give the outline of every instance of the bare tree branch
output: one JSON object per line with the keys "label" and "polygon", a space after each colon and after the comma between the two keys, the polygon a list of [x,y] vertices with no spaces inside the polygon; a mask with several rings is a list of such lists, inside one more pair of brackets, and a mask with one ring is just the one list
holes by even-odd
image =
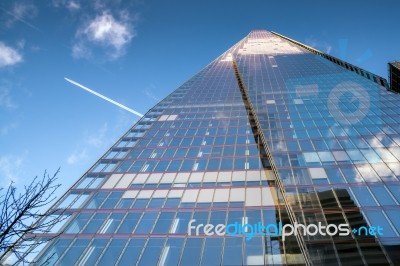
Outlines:
{"label": "bare tree branch", "polygon": [[10,254],[14,255],[20,262],[34,263],[25,259],[27,249],[31,251],[38,246],[57,237],[61,232],[50,237],[43,238],[42,235],[50,232],[51,228],[66,218],[63,214],[64,210],[54,209],[42,212],[56,199],[55,192],[62,184],[55,184],[59,170],[51,177],[46,170],[42,178],[35,177],[30,184],[25,186],[22,192],[18,193],[14,183],[12,181],[7,189],[0,189],[4,194],[0,195],[0,263],[6,259]]}

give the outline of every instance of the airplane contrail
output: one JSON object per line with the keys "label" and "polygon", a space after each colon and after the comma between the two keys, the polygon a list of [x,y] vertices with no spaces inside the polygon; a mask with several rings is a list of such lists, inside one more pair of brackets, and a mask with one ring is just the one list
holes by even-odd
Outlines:
{"label": "airplane contrail", "polygon": [[6,13],[14,18],[19,21],[34,29],[38,31],[40,31],[40,29],[28,22],[24,20],[20,17],[9,11],[0,6],[0,9],[4,11]]}
{"label": "airplane contrail", "polygon": [[121,104],[105,96],[90,89],[68,78],[64,77],[64,79],[72,84],[77,86],[99,97],[119,107],[136,115],[140,117],[143,117],[143,114],[140,113]]}

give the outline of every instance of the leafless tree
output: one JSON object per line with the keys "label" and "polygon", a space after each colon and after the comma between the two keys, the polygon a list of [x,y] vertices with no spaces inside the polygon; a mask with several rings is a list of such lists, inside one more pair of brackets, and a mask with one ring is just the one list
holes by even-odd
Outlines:
{"label": "leafless tree", "polygon": [[52,209],[48,211],[43,211],[49,208],[49,205],[54,201],[56,197],[55,193],[61,184],[56,184],[59,168],[52,177],[45,171],[42,178],[35,177],[33,181],[19,192],[14,183],[12,182],[7,189],[0,189],[0,208],[1,212],[0,217],[0,264],[11,254],[21,262],[31,263],[33,261],[27,261],[26,256],[26,251],[31,250],[45,242],[49,241],[59,235],[54,235],[49,238],[41,238],[41,235],[48,233],[51,228],[63,219],[62,210]]}

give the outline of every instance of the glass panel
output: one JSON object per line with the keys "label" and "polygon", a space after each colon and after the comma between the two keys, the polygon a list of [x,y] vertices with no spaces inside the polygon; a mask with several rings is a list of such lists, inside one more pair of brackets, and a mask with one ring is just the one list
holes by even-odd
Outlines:
{"label": "glass panel", "polygon": [[178,265],[180,257],[182,247],[184,238],[169,238],[161,254],[159,264],[157,265],[164,266],[173,266]]}
{"label": "glass panel", "polygon": [[[159,260],[160,255],[164,245],[165,239],[154,238],[150,238],[147,243],[147,244],[138,264],[139,266],[141,265],[145,266],[152,265],[156,265]],[[129,262],[132,263],[132,262],[133,261]]]}
{"label": "glass panel", "polygon": [[381,205],[396,205],[396,203],[394,200],[383,185],[381,186],[370,186],[370,188],[372,192],[377,199]]}
{"label": "glass panel", "polygon": [[198,265],[200,261],[200,256],[203,240],[202,238],[187,238],[185,245],[185,247],[183,251],[180,263],[180,265]]}
{"label": "glass panel", "polygon": [[398,233],[400,234],[400,222],[399,224],[400,218],[400,209],[396,208],[398,209],[386,209],[386,212],[390,219],[392,223],[396,228]]}
{"label": "glass panel", "polygon": [[244,264],[247,265],[265,265],[264,259],[263,242],[263,238],[259,237],[255,237],[250,240],[244,241]]}
{"label": "glass panel", "polygon": [[243,238],[241,237],[226,237],[225,240],[224,247],[223,260],[222,264],[225,265],[234,265],[243,264],[242,248],[242,244]]}
{"label": "glass panel", "polygon": [[359,203],[358,207],[359,206],[364,206],[362,207],[371,206],[377,206],[377,204],[376,202],[369,191],[367,187],[363,186],[359,186],[361,187],[353,187],[351,188]]}
{"label": "glass panel", "polygon": [[61,256],[67,247],[69,246],[73,239],[59,239],[53,246],[46,251],[44,256],[42,259],[38,260],[38,265],[42,265],[47,261],[49,266],[50,265],[55,265],[56,262]]}
{"label": "glass panel", "polygon": [[66,252],[62,259],[58,263],[61,265],[73,265],[77,260],[84,252],[83,252],[88,246],[90,240],[88,239],[84,239],[80,238],[75,241],[72,245]]}
{"label": "glass panel", "polygon": [[109,193],[107,192],[97,192],[89,202],[86,207],[86,208],[93,209],[99,208],[103,201],[105,200]]}
{"label": "glass panel", "polygon": [[84,227],[92,215],[92,213],[79,213],[70,225],[66,231],[66,233],[79,233]]}
{"label": "glass panel", "polygon": [[223,238],[206,238],[205,241],[204,248],[201,260],[201,265],[205,266],[212,265],[219,265],[221,261],[222,251],[222,246]]}
{"label": "glass panel", "polygon": [[95,239],[90,245],[85,253],[82,253],[79,263],[83,265],[95,265],[96,262],[103,251],[106,245],[107,245],[108,239]]}
{"label": "glass panel", "polygon": [[136,238],[130,240],[118,264],[119,266],[131,265],[135,262],[138,261],[139,255],[141,254],[145,241],[145,239]]}
{"label": "glass panel", "polygon": [[137,227],[135,231],[135,234],[146,234],[150,233],[152,228],[153,228],[155,221],[159,213],[153,212],[149,213],[144,213],[140,222]]}
{"label": "glass panel", "polygon": [[154,228],[152,233],[155,234],[166,234],[170,232],[171,224],[175,215],[175,213],[173,212],[161,212],[161,213],[158,219],[157,223]]}
{"label": "glass panel", "polygon": [[140,213],[128,213],[126,217],[124,219],[121,225],[118,230],[118,233],[123,234],[131,234],[133,233],[139,219],[141,215]]}
{"label": "glass panel", "polygon": [[102,257],[98,263],[100,265],[114,265],[118,259],[127,241],[127,239],[113,239],[107,249],[102,256]]}
{"label": "glass panel", "polygon": [[86,227],[82,232],[83,233],[96,233],[99,229],[109,214],[107,213],[98,213],[96,214],[95,214]]}
{"label": "glass panel", "polygon": [[100,233],[114,233],[117,228],[122,220],[125,214],[121,213],[113,213],[107,220],[104,224],[100,230]]}
{"label": "glass panel", "polygon": [[191,212],[178,212],[174,221],[172,225],[171,232],[171,233],[182,234],[187,234],[188,231],[187,230],[188,224],[191,218]]}
{"label": "glass panel", "polygon": [[119,202],[118,207],[119,208],[124,209],[126,208],[130,208],[132,205],[134,201],[134,199],[123,199]]}
{"label": "glass panel", "polygon": [[[392,227],[389,223],[385,216],[383,215],[382,211],[367,210],[368,211],[365,211],[367,218],[368,216],[369,223],[370,221],[369,226],[379,226],[384,229],[382,230],[384,237],[397,237],[397,236]],[[381,240],[385,240],[383,239],[381,238]]]}

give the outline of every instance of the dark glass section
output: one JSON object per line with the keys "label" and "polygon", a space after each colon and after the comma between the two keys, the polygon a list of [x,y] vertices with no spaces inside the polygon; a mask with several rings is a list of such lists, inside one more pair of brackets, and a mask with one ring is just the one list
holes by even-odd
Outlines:
{"label": "dark glass section", "polygon": [[396,92],[400,92],[400,62],[392,62],[388,64],[389,66],[389,74],[390,86],[391,90],[392,90]]}

